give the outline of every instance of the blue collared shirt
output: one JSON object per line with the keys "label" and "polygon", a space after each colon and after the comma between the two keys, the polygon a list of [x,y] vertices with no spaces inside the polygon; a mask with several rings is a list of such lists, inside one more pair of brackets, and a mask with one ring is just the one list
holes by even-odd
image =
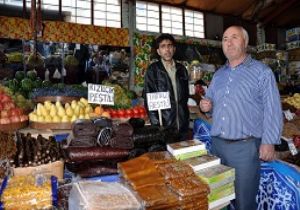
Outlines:
{"label": "blue collared shirt", "polygon": [[206,93],[206,97],[212,100],[213,106],[212,114],[213,118],[211,136],[217,136],[228,139],[238,139],[245,138],[250,136],[262,139],[262,144],[280,144],[280,139],[283,122],[281,105],[279,92],[277,86],[274,75],[270,68],[264,64],[252,58],[249,54],[241,64],[233,68],[231,68],[228,62],[215,73],[212,81]]}

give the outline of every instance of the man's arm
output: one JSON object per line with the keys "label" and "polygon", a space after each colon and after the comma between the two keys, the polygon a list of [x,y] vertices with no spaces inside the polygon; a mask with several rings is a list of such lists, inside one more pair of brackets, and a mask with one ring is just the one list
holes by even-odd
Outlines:
{"label": "man's arm", "polygon": [[263,116],[263,129],[262,142],[260,148],[260,159],[267,161],[273,160],[275,155],[274,144],[280,144],[280,138],[282,130],[283,123],[283,119],[281,106],[280,97],[275,78],[271,70],[270,69],[266,69],[263,76],[262,85],[262,91],[263,108],[264,112],[262,118]]}

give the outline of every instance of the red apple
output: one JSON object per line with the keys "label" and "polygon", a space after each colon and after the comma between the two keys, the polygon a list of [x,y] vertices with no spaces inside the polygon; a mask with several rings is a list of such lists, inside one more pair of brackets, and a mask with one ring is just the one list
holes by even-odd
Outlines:
{"label": "red apple", "polygon": [[20,108],[11,108],[9,111],[10,114],[8,115],[13,116],[21,116],[23,114],[23,110]]}
{"label": "red apple", "polygon": [[12,123],[15,123],[20,122],[20,117],[18,116],[11,116],[10,119]]}
{"label": "red apple", "polygon": [[12,98],[10,96],[6,95],[2,95],[1,103],[2,101],[3,103],[6,102],[11,102],[12,100]]}
{"label": "red apple", "polygon": [[9,110],[13,108],[15,108],[15,104],[12,102],[6,102],[4,103],[3,104],[3,109],[5,110]]}
{"label": "red apple", "polygon": [[28,115],[21,115],[20,117],[20,121],[23,122],[28,120]]}
{"label": "red apple", "polygon": [[0,120],[0,124],[10,124],[11,122],[9,118],[1,118]]}
{"label": "red apple", "polygon": [[0,116],[2,118],[8,118],[9,116],[8,110],[2,110]]}

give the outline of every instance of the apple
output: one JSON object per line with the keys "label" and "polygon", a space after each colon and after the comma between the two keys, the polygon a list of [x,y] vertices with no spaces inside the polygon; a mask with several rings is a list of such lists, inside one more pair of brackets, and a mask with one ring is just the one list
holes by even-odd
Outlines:
{"label": "apple", "polygon": [[28,120],[28,115],[21,115],[20,117],[20,121],[23,122]]}
{"label": "apple", "polygon": [[7,118],[1,118],[0,120],[0,124],[10,124],[11,123],[10,119],[6,117]]}
{"label": "apple", "polygon": [[12,100],[12,98],[10,96],[6,95],[2,95],[2,97],[1,102],[5,103],[6,102],[11,102]]}
{"label": "apple", "polygon": [[15,108],[15,104],[12,102],[6,102],[4,103],[3,104],[3,109],[6,110],[10,110],[11,108]]}
{"label": "apple", "polygon": [[9,116],[9,112],[6,110],[2,110],[0,116],[2,118],[8,118]]}
{"label": "apple", "polygon": [[20,117],[18,116],[11,116],[10,119],[11,122],[14,123],[20,122]]}
{"label": "apple", "polygon": [[21,116],[23,114],[23,110],[20,108],[11,108],[9,111],[10,115],[9,113],[9,116]]}

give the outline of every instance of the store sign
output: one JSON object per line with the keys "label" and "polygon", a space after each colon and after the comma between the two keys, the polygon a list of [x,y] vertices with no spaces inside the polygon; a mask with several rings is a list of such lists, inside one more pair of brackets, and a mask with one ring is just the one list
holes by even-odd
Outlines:
{"label": "store sign", "polygon": [[88,102],[90,103],[108,105],[114,105],[114,88],[112,87],[101,85],[88,83]]}
{"label": "store sign", "polygon": [[170,97],[169,92],[156,92],[154,93],[147,93],[147,103],[149,111],[159,110],[166,109],[170,109],[171,107],[170,101]]}

